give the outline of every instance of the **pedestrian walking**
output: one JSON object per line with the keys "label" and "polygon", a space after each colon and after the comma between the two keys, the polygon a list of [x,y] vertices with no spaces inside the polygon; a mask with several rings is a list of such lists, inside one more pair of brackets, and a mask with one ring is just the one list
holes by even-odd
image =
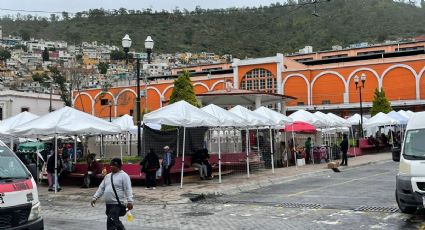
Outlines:
{"label": "pedestrian walking", "polygon": [[156,189],[156,173],[157,171],[160,167],[158,156],[156,154],[153,149],[150,149],[148,153],[145,157],[140,163],[142,172],[144,172],[146,176],[146,189]]}
{"label": "pedestrian walking", "polygon": [[173,154],[169,146],[164,146],[164,150],[165,152],[163,156],[162,167],[163,171],[162,175],[163,179],[163,184],[169,186],[171,186],[171,175],[170,171],[172,167],[175,163],[175,159]]}
{"label": "pedestrian walking", "polygon": [[312,162],[314,160],[312,159],[311,158],[311,150],[312,148],[311,137],[308,137],[307,141],[305,143],[304,147],[306,155],[306,163],[308,164]]}
{"label": "pedestrian walking", "polygon": [[120,216],[124,216],[128,210],[133,210],[133,196],[131,182],[130,177],[121,169],[122,163],[121,159],[117,158],[113,158],[110,163],[111,169],[111,173],[107,174],[104,178],[98,189],[94,195],[91,202],[93,208],[98,199],[103,196],[105,200],[106,206],[107,226],[107,230],[124,230],[125,228],[119,218]]}
{"label": "pedestrian walking", "polygon": [[343,134],[343,139],[340,144],[340,148],[342,153],[342,160],[341,165],[344,166],[348,166],[348,158],[347,154],[349,146],[348,141],[347,134]]}

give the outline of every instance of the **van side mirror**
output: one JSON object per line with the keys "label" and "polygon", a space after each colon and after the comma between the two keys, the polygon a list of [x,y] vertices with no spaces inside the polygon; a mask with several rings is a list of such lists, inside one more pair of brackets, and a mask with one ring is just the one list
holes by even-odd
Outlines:
{"label": "van side mirror", "polygon": [[398,147],[396,147],[392,149],[392,157],[393,161],[397,162],[401,161],[400,160],[401,149]]}

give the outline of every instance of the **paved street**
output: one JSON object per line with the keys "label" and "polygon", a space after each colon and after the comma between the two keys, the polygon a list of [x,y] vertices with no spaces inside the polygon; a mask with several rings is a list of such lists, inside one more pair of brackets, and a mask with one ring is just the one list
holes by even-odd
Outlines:
{"label": "paved street", "polygon": [[[394,199],[395,177],[397,169],[397,163],[386,161],[381,163],[343,169],[342,173],[327,171],[269,186],[254,190],[226,196],[211,197],[196,203],[183,202],[166,205],[152,202],[137,204],[133,213],[136,219],[132,222],[123,221],[129,229],[277,229],[416,229],[425,227],[422,223],[424,219],[423,215],[410,216],[395,212],[396,204]],[[91,208],[86,200],[51,199],[47,196],[40,196],[44,205],[43,213],[47,229],[105,229],[104,204],[99,203],[95,208]],[[367,208],[375,207],[381,210],[377,212],[363,211],[354,211],[362,207]]]}

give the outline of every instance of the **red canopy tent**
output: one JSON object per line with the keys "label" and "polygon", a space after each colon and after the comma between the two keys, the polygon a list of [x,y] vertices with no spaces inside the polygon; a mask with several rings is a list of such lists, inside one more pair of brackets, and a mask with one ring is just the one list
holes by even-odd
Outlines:
{"label": "red canopy tent", "polygon": [[280,131],[289,132],[307,133],[311,133],[313,134],[317,132],[316,128],[312,125],[308,123],[299,121],[296,121],[291,124],[284,127],[286,128],[280,130]]}

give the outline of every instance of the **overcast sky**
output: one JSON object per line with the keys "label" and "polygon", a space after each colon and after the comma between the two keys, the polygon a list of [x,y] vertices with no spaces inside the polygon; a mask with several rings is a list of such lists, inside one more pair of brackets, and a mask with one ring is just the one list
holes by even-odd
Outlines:
{"label": "overcast sky", "polygon": [[[225,8],[234,7],[251,6],[270,5],[271,3],[284,2],[284,0],[280,1],[276,0],[1,0],[0,9],[0,14],[4,15],[7,14],[16,14],[17,12],[3,10],[6,9],[10,9],[19,10],[59,12],[65,11],[73,13],[95,8],[114,9],[118,9],[122,7],[128,9],[142,9],[151,8],[155,10],[160,10],[164,9],[169,11],[178,7],[181,9],[187,8],[185,9],[193,10],[198,4],[202,8]],[[19,12],[22,14],[34,14],[36,13]]]}

